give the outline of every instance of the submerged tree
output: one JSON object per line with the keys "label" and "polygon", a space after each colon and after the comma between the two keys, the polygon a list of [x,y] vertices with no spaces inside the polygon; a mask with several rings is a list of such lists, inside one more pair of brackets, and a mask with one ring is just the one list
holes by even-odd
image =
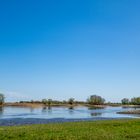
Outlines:
{"label": "submerged tree", "polygon": [[0,94],[0,104],[1,106],[4,102],[4,96],[1,92]]}
{"label": "submerged tree", "polygon": [[100,96],[96,95],[91,95],[87,100],[88,103],[92,105],[101,105],[105,103],[105,99]]}

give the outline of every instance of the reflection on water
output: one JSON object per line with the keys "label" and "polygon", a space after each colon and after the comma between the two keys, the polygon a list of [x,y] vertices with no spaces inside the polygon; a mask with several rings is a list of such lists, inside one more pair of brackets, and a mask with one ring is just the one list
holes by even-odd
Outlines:
{"label": "reflection on water", "polygon": [[46,107],[46,106],[42,108],[42,113],[47,113],[45,112],[51,113],[52,111],[52,107],[50,106]]}
{"label": "reflection on water", "polygon": [[99,113],[95,112],[96,113],[91,113],[91,116],[101,116],[102,114],[103,113]]}
{"label": "reflection on water", "polygon": [[31,114],[32,113],[34,112],[34,108],[32,106],[30,109]]}
{"label": "reflection on water", "polygon": [[69,110],[69,114],[72,115],[74,112],[74,108],[75,107],[71,106],[67,109]]}
{"label": "reflection on water", "polygon": [[96,107],[90,106],[92,107],[88,107],[88,110],[93,110],[100,109],[104,109],[106,107]]}
{"label": "reflection on water", "polygon": [[47,109],[47,107],[46,106],[42,108],[42,113],[46,113]]}
{"label": "reflection on water", "polygon": [[122,106],[122,108],[129,108],[136,109],[140,109],[140,106]]}
{"label": "reflection on water", "polygon": [[0,110],[0,117],[3,113],[3,107],[1,105]]}
{"label": "reflection on water", "polygon": [[69,107],[53,107],[49,106],[51,107],[36,108],[20,107],[0,107],[0,118],[92,118],[96,117],[113,118],[132,117],[136,117],[134,115],[118,114],[117,113],[117,112],[131,110],[135,108],[131,108],[115,107],[98,108],[80,107],[75,107],[73,108],[72,106],[68,108]]}
{"label": "reflection on water", "polygon": [[70,105],[69,110],[73,110],[74,108],[75,107],[71,106]]}
{"label": "reflection on water", "polygon": [[50,106],[48,106],[48,110],[52,110],[52,107]]}
{"label": "reflection on water", "polygon": [[48,106],[47,110],[50,115],[52,112],[52,107],[50,106]]}

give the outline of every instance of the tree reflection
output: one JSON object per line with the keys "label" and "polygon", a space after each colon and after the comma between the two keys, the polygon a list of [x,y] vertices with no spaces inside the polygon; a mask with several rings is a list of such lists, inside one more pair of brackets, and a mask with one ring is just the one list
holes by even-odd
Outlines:
{"label": "tree reflection", "polygon": [[34,108],[32,106],[30,109],[31,114],[32,113],[34,112]]}
{"label": "tree reflection", "polygon": [[45,105],[42,109],[42,113],[46,113],[47,107]]}
{"label": "tree reflection", "polygon": [[0,107],[0,116],[3,115],[4,108],[1,106]]}
{"label": "tree reflection", "polygon": [[75,107],[71,106],[68,108],[70,114],[73,114],[74,112],[74,108]]}
{"label": "tree reflection", "polygon": [[106,107],[96,107],[92,106],[87,108],[89,109],[87,110],[95,110],[100,109],[104,109]]}
{"label": "tree reflection", "polygon": [[101,116],[102,114],[103,113],[95,112],[90,114],[92,115],[90,116]]}
{"label": "tree reflection", "polygon": [[48,106],[47,111],[48,109],[48,113],[52,113],[52,107],[50,106]]}
{"label": "tree reflection", "polygon": [[45,112],[52,113],[52,107],[50,106],[46,107],[45,105],[42,109],[42,113],[47,113]]}

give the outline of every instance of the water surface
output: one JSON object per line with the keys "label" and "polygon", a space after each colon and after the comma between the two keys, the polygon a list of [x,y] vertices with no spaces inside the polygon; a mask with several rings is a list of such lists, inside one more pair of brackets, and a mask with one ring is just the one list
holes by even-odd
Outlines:
{"label": "water surface", "polygon": [[136,115],[124,114],[117,114],[117,112],[130,110],[131,109],[132,111],[132,108],[114,107],[108,107],[100,109],[95,108],[81,107],[70,108],[64,107],[52,107],[48,108],[48,107],[41,108],[37,108],[19,107],[2,107],[4,108],[0,108],[0,119],[10,118],[33,118],[50,119],[59,118],[72,119],[89,118],[99,118],[97,117],[104,118],[127,118],[127,117],[131,118],[135,118],[140,117],[140,116]]}

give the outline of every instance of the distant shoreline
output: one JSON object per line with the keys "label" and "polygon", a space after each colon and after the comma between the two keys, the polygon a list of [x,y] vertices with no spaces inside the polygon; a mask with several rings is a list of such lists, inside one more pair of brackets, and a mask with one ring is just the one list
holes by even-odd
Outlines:
{"label": "distant shoreline", "polygon": [[5,103],[2,105],[0,106],[4,106],[5,108],[5,106],[18,107],[28,107],[32,108],[47,107],[76,107],[80,106],[97,108],[104,108],[109,106],[114,107],[118,107],[118,106],[126,108],[140,108],[140,105],[125,105],[117,104],[119,105],[113,104],[109,104],[101,105],[97,105],[83,104],[72,104],[74,105],[66,104],[52,104],[49,106],[50,105],[45,105],[42,103]]}
{"label": "distant shoreline", "polygon": [[30,107],[34,108],[43,107],[74,107],[83,106],[88,107],[103,108],[107,106],[108,105],[96,105],[82,104],[72,104],[74,105],[66,104],[57,104],[45,105],[42,103],[6,103],[2,106],[20,107]]}

